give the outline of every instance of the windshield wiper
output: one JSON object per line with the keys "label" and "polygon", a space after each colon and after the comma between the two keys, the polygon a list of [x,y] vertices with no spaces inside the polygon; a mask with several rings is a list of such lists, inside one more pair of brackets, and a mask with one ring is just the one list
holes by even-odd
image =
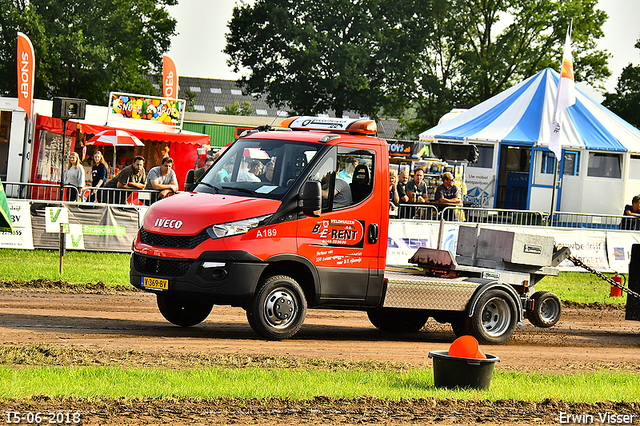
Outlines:
{"label": "windshield wiper", "polygon": [[214,189],[214,190],[216,194],[219,193],[219,189],[218,187],[207,182],[204,182],[202,181],[197,183],[197,185],[199,185],[201,184],[211,188]]}

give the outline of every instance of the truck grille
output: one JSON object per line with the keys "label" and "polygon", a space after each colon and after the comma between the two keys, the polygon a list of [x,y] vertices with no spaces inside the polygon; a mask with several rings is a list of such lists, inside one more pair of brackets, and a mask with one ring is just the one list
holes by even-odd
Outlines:
{"label": "truck grille", "polygon": [[157,234],[146,231],[143,227],[140,230],[141,243],[157,247],[175,248],[184,249],[192,249],[196,247],[205,240],[209,238],[206,229],[194,236],[170,236],[161,234]]}
{"label": "truck grille", "polygon": [[192,261],[182,261],[157,258],[144,257],[134,252],[134,264],[135,270],[142,274],[149,274],[172,277],[180,277],[185,275],[192,263]]}

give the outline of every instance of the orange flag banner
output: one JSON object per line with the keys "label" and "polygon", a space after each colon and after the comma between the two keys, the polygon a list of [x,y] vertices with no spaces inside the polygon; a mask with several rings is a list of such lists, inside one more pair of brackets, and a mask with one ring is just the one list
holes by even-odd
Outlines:
{"label": "orange flag banner", "polygon": [[174,60],[169,54],[163,54],[163,98],[169,98],[176,99],[178,96],[178,77],[177,68]]}
{"label": "orange flag banner", "polygon": [[17,63],[18,89],[18,106],[26,111],[27,116],[31,119],[32,112],[34,79],[35,77],[35,59],[33,46],[30,40],[25,34],[18,32]]}

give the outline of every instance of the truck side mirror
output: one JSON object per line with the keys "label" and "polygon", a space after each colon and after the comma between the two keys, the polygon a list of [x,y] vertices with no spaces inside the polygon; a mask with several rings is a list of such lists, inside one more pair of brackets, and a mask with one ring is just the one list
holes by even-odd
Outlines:
{"label": "truck side mirror", "polygon": [[299,195],[299,205],[305,215],[319,217],[321,213],[322,205],[322,192],[321,183],[318,181],[306,181]]}

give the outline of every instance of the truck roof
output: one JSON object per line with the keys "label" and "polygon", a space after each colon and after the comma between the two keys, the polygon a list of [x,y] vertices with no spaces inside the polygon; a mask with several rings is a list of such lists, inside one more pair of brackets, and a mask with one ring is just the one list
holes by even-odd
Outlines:
{"label": "truck roof", "polygon": [[374,146],[379,146],[381,142],[387,142],[380,138],[362,135],[346,134],[333,133],[329,132],[309,131],[274,131],[253,133],[243,138],[278,140],[297,141],[330,145],[334,145],[342,141],[356,142],[362,144]]}

